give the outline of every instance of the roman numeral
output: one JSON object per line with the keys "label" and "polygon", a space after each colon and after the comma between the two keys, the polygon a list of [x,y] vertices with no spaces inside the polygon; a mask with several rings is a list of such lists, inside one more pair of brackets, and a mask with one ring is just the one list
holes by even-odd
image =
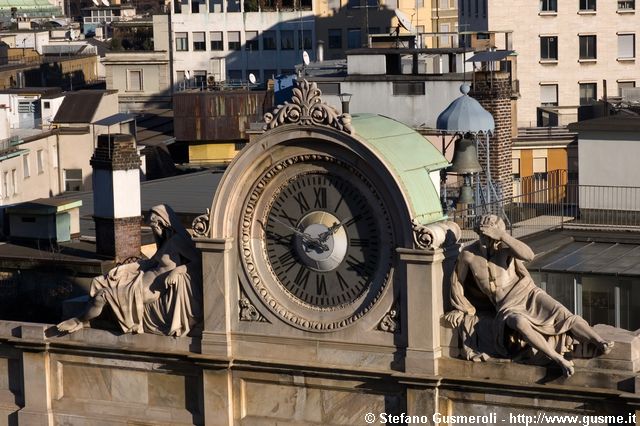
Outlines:
{"label": "roman numeral", "polygon": [[289,251],[288,251],[279,256],[278,255],[278,260],[282,267],[283,267],[287,270],[286,271],[290,270],[293,265],[297,263],[296,259],[293,254]]}
{"label": "roman numeral", "polygon": [[362,216],[363,215],[360,214],[356,215],[347,221],[343,224],[343,227],[347,227],[353,224],[362,218]]}
{"label": "roman numeral", "polygon": [[327,202],[327,191],[325,187],[321,187],[319,188],[314,188],[314,193],[315,197],[314,208],[322,208],[322,209],[326,208]]}
{"label": "roman numeral", "polygon": [[303,287],[306,289],[310,274],[311,271],[302,265],[299,270],[294,279],[294,281],[299,287]]}
{"label": "roman numeral", "polygon": [[341,291],[346,291],[349,287],[348,283],[345,280],[342,276],[337,270],[336,273],[336,274]]}
{"label": "roman numeral", "polygon": [[356,272],[358,276],[363,277],[367,276],[368,274],[367,268],[365,266],[362,261],[358,260],[358,259],[351,255],[346,259],[346,262],[352,270]]}
{"label": "roman numeral", "polygon": [[302,192],[297,193],[299,194],[293,196],[293,197],[298,204],[300,209],[300,214],[304,213],[310,209],[310,208],[309,204],[304,195]]}
{"label": "roman numeral", "polygon": [[283,211],[279,213],[278,216],[279,217],[286,220],[290,223],[291,226],[295,227],[297,224],[297,220],[288,215],[285,211]]}
{"label": "roman numeral", "polygon": [[351,238],[349,242],[350,246],[355,247],[369,247],[370,241],[369,239],[368,239]]}
{"label": "roman numeral", "polygon": [[327,288],[325,280],[325,276],[322,274],[317,274],[316,277],[316,294],[319,296],[327,296]]}

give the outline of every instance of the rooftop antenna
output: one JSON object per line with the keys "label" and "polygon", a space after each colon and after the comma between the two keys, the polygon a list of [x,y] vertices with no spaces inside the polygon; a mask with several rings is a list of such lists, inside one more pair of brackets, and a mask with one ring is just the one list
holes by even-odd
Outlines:
{"label": "rooftop antenna", "polygon": [[405,13],[398,9],[394,11],[396,17],[398,20],[398,24],[392,34],[392,36],[395,32],[396,40],[396,48],[399,47],[399,35],[401,26],[410,33],[414,33],[415,29],[410,19]]}

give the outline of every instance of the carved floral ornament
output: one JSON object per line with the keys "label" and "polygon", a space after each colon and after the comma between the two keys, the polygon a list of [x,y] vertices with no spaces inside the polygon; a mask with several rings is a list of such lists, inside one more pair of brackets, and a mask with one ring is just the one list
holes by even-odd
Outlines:
{"label": "carved floral ornament", "polygon": [[298,81],[297,86],[293,88],[293,96],[291,101],[278,106],[272,113],[266,113],[264,116],[265,125],[264,130],[272,129],[280,125],[287,124],[314,125],[324,125],[333,127],[341,131],[351,134],[353,130],[351,126],[351,117],[348,113],[339,114],[337,110],[331,106],[323,102],[321,98],[322,93],[315,82],[310,83],[304,79]]}

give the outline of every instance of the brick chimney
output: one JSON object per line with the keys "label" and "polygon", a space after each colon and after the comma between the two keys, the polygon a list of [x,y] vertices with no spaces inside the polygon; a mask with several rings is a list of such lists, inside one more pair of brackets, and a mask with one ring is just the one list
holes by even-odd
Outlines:
{"label": "brick chimney", "polygon": [[93,168],[94,218],[96,230],[96,250],[98,254],[114,258],[119,263],[130,257],[136,257],[140,256],[141,236],[141,228],[140,176],[139,171],[141,161],[136,149],[135,137],[128,134],[98,135],[98,143],[90,163]]}
{"label": "brick chimney", "polygon": [[[469,95],[476,99],[486,110],[492,114],[495,122],[495,129],[493,135],[490,139],[490,174],[499,198],[507,198],[513,195],[512,162],[512,104],[511,100],[512,90],[509,74],[502,72],[476,72],[472,88]],[[486,150],[479,146],[478,153],[479,160],[484,168],[486,164]],[[484,179],[481,173],[481,178],[484,184]]]}

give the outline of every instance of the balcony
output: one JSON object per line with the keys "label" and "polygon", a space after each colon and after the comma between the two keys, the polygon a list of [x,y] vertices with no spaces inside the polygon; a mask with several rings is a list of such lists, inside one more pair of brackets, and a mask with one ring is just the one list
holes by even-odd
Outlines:
{"label": "balcony", "polygon": [[[528,191],[515,196],[490,203],[480,203],[465,209],[448,211],[449,218],[459,224],[463,230],[462,242],[474,241],[478,236],[473,230],[476,219],[483,214],[492,213],[503,218],[511,235],[517,238],[552,229],[593,229],[613,231],[633,231],[640,232],[640,187],[617,186],[581,185],[574,182],[560,182],[550,174],[537,177],[527,184],[520,182],[521,188]],[[448,194],[453,191],[449,187]]]}

